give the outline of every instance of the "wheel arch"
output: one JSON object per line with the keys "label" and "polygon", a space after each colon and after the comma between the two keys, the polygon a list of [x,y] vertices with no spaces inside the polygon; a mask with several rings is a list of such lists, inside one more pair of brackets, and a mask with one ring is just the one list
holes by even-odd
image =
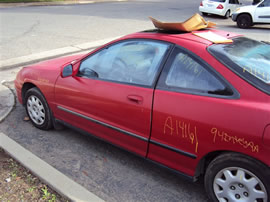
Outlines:
{"label": "wheel arch", "polygon": [[212,160],[216,158],[216,157],[226,153],[230,151],[220,150],[218,151],[213,151],[207,154],[200,159],[198,164],[196,168],[195,175],[195,179],[199,178],[199,177],[203,176],[208,166]]}
{"label": "wheel arch", "polygon": [[25,95],[28,90],[35,87],[38,88],[36,85],[30,82],[27,82],[23,84],[22,90],[21,94],[22,92],[22,100],[24,106],[25,104]]}
{"label": "wheel arch", "polygon": [[194,177],[195,180],[203,176],[204,176],[205,173],[207,168],[212,161],[219,156],[231,153],[232,154],[238,154],[244,156],[248,159],[252,159],[258,162],[259,162],[267,167],[268,167],[267,165],[258,159],[257,159],[253,157],[239,152],[227,150],[221,150],[217,151],[214,151],[207,154],[201,158],[196,168],[195,174]]}
{"label": "wheel arch", "polygon": [[253,25],[253,19],[252,15],[248,12],[242,12],[244,13],[239,13],[241,14],[237,15],[236,20],[237,21],[239,17],[240,16],[244,14],[250,15],[249,16],[251,19]]}

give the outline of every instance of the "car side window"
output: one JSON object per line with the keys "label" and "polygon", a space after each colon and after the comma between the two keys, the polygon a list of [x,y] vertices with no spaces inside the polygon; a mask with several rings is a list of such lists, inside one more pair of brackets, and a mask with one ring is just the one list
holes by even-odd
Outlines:
{"label": "car side window", "polygon": [[224,84],[224,82],[220,81],[214,73],[209,71],[209,67],[207,67],[202,63],[188,53],[184,52],[179,49],[175,55],[174,53],[174,57],[171,62],[170,68],[166,77],[164,81],[165,85],[169,88],[187,92],[204,94],[219,95],[232,95],[233,91]]}
{"label": "car side window", "polygon": [[81,63],[78,75],[79,76],[119,82],[151,86],[156,76],[161,62],[169,46],[168,44],[162,42],[141,40],[130,40],[115,44],[107,48],[102,50],[86,59]]}
{"label": "car side window", "polygon": [[266,7],[270,7],[270,0],[266,1],[268,0],[264,1],[264,6]]}
{"label": "car side window", "polygon": [[229,4],[239,4],[238,0],[229,0]]}
{"label": "car side window", "polygon": [[268,0],[265,0],[264,2],[259,5],[259,7],[270,7],[270,0],[266,1]]}

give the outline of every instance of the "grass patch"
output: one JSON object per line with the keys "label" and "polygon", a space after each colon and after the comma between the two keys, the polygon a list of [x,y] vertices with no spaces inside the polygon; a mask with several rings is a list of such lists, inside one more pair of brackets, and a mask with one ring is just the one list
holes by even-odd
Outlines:
{"label": "grass patch", "polygon": [[3,202],[24,202],[22,201],[29,202],[70,202],[68,199],[60,195],[52,189],[42,182],[28,170],[12,158],[0,148],[0,201]]}

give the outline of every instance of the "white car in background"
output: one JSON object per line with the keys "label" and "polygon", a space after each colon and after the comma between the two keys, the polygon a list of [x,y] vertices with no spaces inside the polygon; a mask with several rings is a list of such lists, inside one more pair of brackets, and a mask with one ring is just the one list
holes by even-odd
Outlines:
{"label": "white car in background", "polygon": [[236,22],[237,22],[237,26],[240,28],[249,28],[249,27],[254,25],[255,24],[270,24],[270,0],[265,0],[255,5],[245,6],[238,8],[232,15],[232,20]]}
{"label": "white car in background", "polygon": [[241,6],[241,5],[238,0],[204,0],[200,3],[199,10],[203,15],[213,14],[223,16],[226,18],[229,18],[233,12],[235,12],[237,8]]}

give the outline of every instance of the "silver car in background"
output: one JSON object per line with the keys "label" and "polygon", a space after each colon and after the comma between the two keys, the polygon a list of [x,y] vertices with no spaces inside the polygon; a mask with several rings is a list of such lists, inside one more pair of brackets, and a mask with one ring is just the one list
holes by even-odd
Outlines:
{"label": "silver car in background", "polygon": [[233,12],[235,12],[237,8],[241,6],[241,5],[238,0],[204,0],[200,3],[199,10],[203,15],[213,14],[223,16],[224,18],[228,18],[231,16]]}

